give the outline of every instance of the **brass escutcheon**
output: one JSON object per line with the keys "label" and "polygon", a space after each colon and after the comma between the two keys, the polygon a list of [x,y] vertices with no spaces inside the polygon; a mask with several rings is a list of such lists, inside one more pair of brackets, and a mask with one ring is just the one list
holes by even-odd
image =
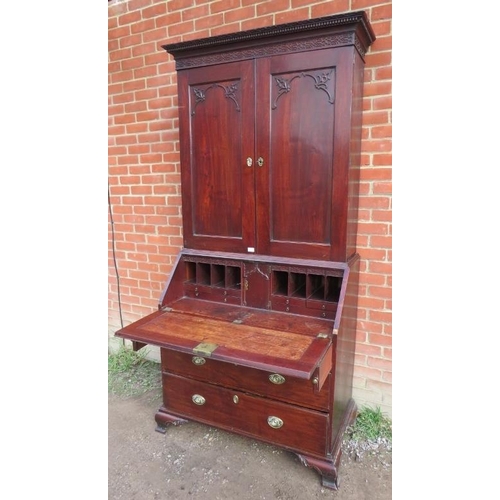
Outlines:
{"label": "brass escutcheon", "polygon": [[205,404],[205,400],[206,401],[204,397],[198,394],[194,394],[192,397],[192,401],[197,405],[201,405]]}
{"label": "brass escutcheon", "polygon": [[269,426],[276,429],[281,428],[283,425],[283,420],[275,416],[269,416],[267,420]]}
{"label": "brass escutcheon", "polygon": [[236,405],[239,401],[239,397],[236,395],[234,395],[233,397],[233,401]]}
{"label": "brass escutcheon", "polygon": [[279,385],[284,383],[286,378],[281,375],[277,374],[272,374],[270,375],[269,376],[269,380],[273,383]]}
{"label": "brass escutcheon", "polygon": [[192,359],[192,363],[199,366],[205,364],[206,361],[205,358],[196,356],[195,355]]}

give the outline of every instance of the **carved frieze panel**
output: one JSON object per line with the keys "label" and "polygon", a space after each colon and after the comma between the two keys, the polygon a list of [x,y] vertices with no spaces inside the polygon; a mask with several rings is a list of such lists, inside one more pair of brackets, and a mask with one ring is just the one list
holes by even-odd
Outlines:
{"label": "carved frieze panel", "polygon": [[[306,51],[308,50],[349,45],[356,45],[358,50],[362,49],[361,45],[356,40],[356,35],[353,33],[340,33],[332,35],[322,36],[316,38],[284,42],[266,46],[261,46],[227,52],[195,56],[184,59],[180,59],[176,61],[176,68],[181,69],[198,66],[217,64],[239,60],[276,55],[292,52]],[[360,54],[364,55],[364,51]]]}

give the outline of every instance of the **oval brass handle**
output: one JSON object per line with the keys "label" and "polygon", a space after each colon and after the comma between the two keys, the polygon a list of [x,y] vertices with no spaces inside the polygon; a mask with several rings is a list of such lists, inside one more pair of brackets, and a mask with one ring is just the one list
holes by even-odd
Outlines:
{"label": "oval brass handle", "polygon": [[268,425],[273,428],[277,429],[282,427],[284,422],[283,421],[283,420],[275,416],[269,416],[267,420]]}
{"label": "oval brass handle", "polygon": [[206,361],[205,358],[196,356],[195,355],[192,359],[192,363],[196,365],[201,365],[205,364]]}
{"label": "oval brass handle", "polygon": [[206,401],[204,397],[198,394],[194,394],[192,397],[192,401],[196,404],[198,405],[202,405],[205,404]]}
{"label": "oval brass handle", "polygon": [[269,375],[269,380],[273,383],[279,385],[279,384],[283,384],[285,381],[285,377],[279,374],[273,374]]}

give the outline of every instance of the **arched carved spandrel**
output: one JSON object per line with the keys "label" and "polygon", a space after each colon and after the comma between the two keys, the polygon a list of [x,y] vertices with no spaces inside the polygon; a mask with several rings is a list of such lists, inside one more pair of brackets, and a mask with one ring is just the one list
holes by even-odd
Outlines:
{"label": "arched carved spandrel", "polygon": [[222,85],[217,83],[215,83],[204,89],[193,87],[193,93],[195,97],[195,104],[191,113],[191,115],[195,115],[195,111],[198,104],[205,101],[207,97],[207,92],[212,89],[217,88],[223,89],[225,93],[225,97],[232,100],[235,104],[237,111],[240,111],[240,106],[237,100],[236,95],[238,88],[238,83],[233,83],[227,86]]}
{"label": "arched carved spandrel", "polygon": [[272,106],[272,109],[276,109],[279,98],[284,94],[290,92],[292,88],[291,85],[292,81],[298,78],[309,77],[314,81],[314,88],[324,91],[327,95],[329,104],[334,104],[334,93],[333,88],[329,89],[329,82],[334,69],[330,69],[330,71],[316,74],[312,74],[303,72],[287,80],[287,79],[279,77],[275,77],[276,86],[278,90],[277,95]]}

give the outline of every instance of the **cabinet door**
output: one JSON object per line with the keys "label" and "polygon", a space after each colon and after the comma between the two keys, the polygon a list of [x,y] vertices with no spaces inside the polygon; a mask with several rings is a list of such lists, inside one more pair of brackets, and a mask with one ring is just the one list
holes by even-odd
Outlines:
{"label": "cabinet door", "polygon": [[346,195],[350,131],[352,60],[352,49],[336,48],[273,57],[257,61],[257,99],[256,156],[263,159],[262,167],[255,167],[256,177],[258,253],[293,257],[343,260],[345,252],[345,225],[347,205]]}
{"label": "cabinet door", "polygon": [[247,166],[247,157],[253,160],[254,144],[254,104],[255,100],[254,61],[243,61],[201,68],[179,71],[178,76],[179,101],[184,244],[186,248],[223,251],[246,252],[255,247],[255,203],[253,166]]}

